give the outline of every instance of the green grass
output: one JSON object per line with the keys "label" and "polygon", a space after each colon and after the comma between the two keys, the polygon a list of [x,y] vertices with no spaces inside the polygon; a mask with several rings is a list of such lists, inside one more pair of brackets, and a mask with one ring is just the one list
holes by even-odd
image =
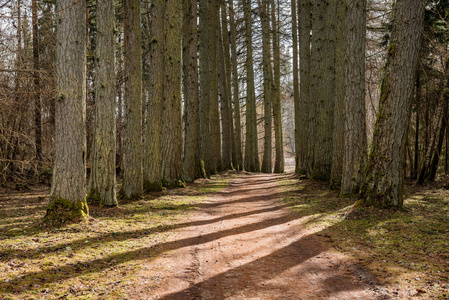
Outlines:
{"label": "green grass", "polygon": [[137,200],[120,202],[119,207],[106,209],[90,205],[90,219],[88,225],[73,224],[60,228],[44,227],[41,221],[45,213],[48,189],[39,187],[26,192],[10,191],[10,193],[0,197],[0,299],[95,299],[99,298],[116,299],[125,299],[132,291],[132,287],[139,279],[137,275],[144,262],[150,261],[175,247],[166,242],[171,231],[180,226],[189,226],[186,220],[187,214],[210,195],[229,185],[229,175],[214,176],[212,180],[202,180],[183,189],[174,189],[151,194]]}
{"label": "green grass", "polygon": [[285,193],[284,201],[299,218],[303,218],[305,226],[314,234],[318,235],[327,243],[337,250],[348,254],[354,258],[357,264],[369,270],[388,286],[404,290],[425,292],[422,297],[428,298],[445,299],[449,298],[449,191],[440,189],[419,189],[415,187],[408,187],[405,201],[404,210],[388,210],[373,208],[354,208],[357,197],[340,198],[335,192],[329,192],[326,184],[307,181],[300,181],[293,177],[289,177],[280,183]]}

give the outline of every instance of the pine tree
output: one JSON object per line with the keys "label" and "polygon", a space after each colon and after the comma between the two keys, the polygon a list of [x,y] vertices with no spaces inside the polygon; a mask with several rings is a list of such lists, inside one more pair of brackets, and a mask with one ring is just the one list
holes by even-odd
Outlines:
{"label": "pine tree", "polygon": [[202,163],[197,171],[198,173],[197,177],[210,176],[211,164],[211,150],[210,146],[211,142],[210,127],[210,83],[209,69],[210,67],[210,55],[209,50],[210,46],[209,5],[210,0],[199,0],[199,61],[200,83],[199,106],[198,124],[199,138],[199,152],[199,158]]}
{"label": "pine tree", "polygon": [[275,1],[271,0],[271,17],[272,21],[273,43],[273,72],[274,70],[272,99],[273,105],[273,114],[275,138],[275,160],[274,173],[283,173],[285,164],[284,159],[283,135],[282,122],[281,105],[280,101],[281,95],[281,86],[280,82],[281,78],[280,67],[280,54],[279,31],[279,0],[277,2],[277,10],[278,14],[276,17],[276,8]]}
{"label": "pine tree", "polygon": [[345,117],[344,150],[343,171],[341,190],[342,194],[358,193],[365,167],[367,156],[366,116],[365,101],[365,66],[366,32],[366,0],[360,0],[358,1],[346,1],[347,5],[347,28],[346,49],[351,55],[347,57],[347,61],[345,69],[345,91],[344,102],[346,118]]}
{"label": "pine tree", "polygon": [[194,182],[196,175],[196,169],[200,164],[197,153],[198,143],[198,119],[197,115],[198,109],[198,65],[197,61],[198,57],[197,52],[197,0],[183,0],[183,59],[184,77],[183,81],[184,87],[185,111],[185,131],[184,158],[183,177],[186,182]]}
{"label": "pine tree", "polygon": [[232,91],[233,91],[232,100],[234,108],[235,135],[235,146],[236,150],[235,161],[233,161],[234,168],[238,170],[243,170],[242,138],[241,120],[240,111],[240,95],[238,77],[237,54],[236,28],[235,19],[235,13],[233,5],[233,1],[229,1],[229,12],[230,34],[231,59],[232,71]]}
{"label": "pine tree", "polygon": [[159,71],[151,71],[149,75],[150,77],[149,98],[147,108],[145,152],[144,163],[144,192],[157,191],[162,190],[162,115],[164,83],[164,78],[165,56],[164,52],[165,46],[164,25],[165,1],[161,0],[155,0],[151,2],[150,15],[150,43],[149,47],[150,59],[150,69]]}
{"label": "pine tree", "polygon": [[335,90],[335,63],[336,41],[335,26],[336,28],[336,1],[329,1],[317,0],[313,6],[312,35],[311,66],[310,105],[309,117],[310,117],[309,137],[314,140],[309,139],[309,144],[312,157],[309,161],[308,175],[314,179],[323,180],[329,180],[331,171],[332,161],[333,139],[334,128]]}
{"label": "pine tree", "polygon": [[402,207],[403,203],[402,194],[404,178],[405,152],[407,132],[410,120],[412,95],[413,91],[419,54],[424,16],[424,6],[422,0],[397,0],[394,5],[393,12],[393,26],[388,51],[388,55],[381,86],[380,104],[375,126],[373,142],[369,156],[365,175],[361,189],[362,204],[384,207]]}
{"label": "pine tree", "polygon": [[142,134],[142,65],[141,61],[142,53],[142,41],[140,27],[141,25],[140,0],[124,0],[124,14],[125,60],[125,146],[125,153],[122,194],[127,198],[140,197],[143,192],[143,175]]}
{"label": "pine tree", "polygon": [[209,53],[210,57],[210,71],[209,75],[210,79],[210,127],[211,143],[209,146],[211,149],[211,159],[210,172],[213,174],[221,170],[222,166],[221,153],[221,148],[220,123],[218,89],[218,62],[219,34],[220,36],[219,27],[219,1],[212,0],[209,5],[210,15],[209,23],[210,29],[210,33],[209,37],[210,43]]}
{"label": "pine tree", "polygon": [[296,173],[300,173],[300,165],[301,161],[300,157],[301,149],[301,131],[301,122],[300,116],[301,112],[300,103],[298,69],[298,32],[297,15],[296,0],[291,0],[292,22],[292,29],[293,63],[293,97],[294,105],[295,127],[295,167]]}
{"label": "pine tree", "polygon": [[244,165],[246,170],[252,172],[259,172],[260,170],[258,151],[257,121],[256,112],[255,86],[254,85],[254,76],[252,36],[251,0],[245,0],[244,5],[245,31],[245,41],[247,50],[246,57],[246,70],[247,74],[246,79],[246,129],[245,162]]}
{"label": "pine tree", "polygon": [[57,4],[57,17],[58,21],[56,51],[56,85],[57,89],[55,119],[55,157],[50,201],[47,210],[46,217],[47,221],[58,220],[64,221],[71,220],[86,220],[88,213],[88,208],[86,202],[86,189],[85,185],[86,169],[86,135],[85,126],[86,104],[86,13],[86,3],[82,1],[60,0]]}
{"label": "pine tree", "polygon": [[309,109],[312,104],[310,102],[310,78],[311,52],[310,45],[311,41],[310,36],[311,33],[310,0],[299,0],[299,45],[300,67],[300,90],[298,128],[299,128],[299,151],[297,167],[297,172],[301,174],[307,174],[307,166],[309,166],[313,156],[311,156],[312,151],[309,146],[311,144],[315,141],[309,137],[310,132],[309,124],[311,120],[309,114]]}
{"label": "pine tree", "polygon": [[183,170],[182,155],[182,128],[181,93],[182,57],[182,42],[181,38],[182,26],[182,2],[175,0],[167,0],[166,5],[164,25],[165,31],[165,57],[164,62],[165,66],[163,95],[162,130],[163,135],[162,142],[162,176],[164,185],[168,187],[174,187],[185,186],[182,177]]}
{"label": "pine tree", "polygon": [[271,54],[270,47],[271,49],[270,28],[270,19],[269,0],[259,0],[259,7],[262,26],[262,40],[263,62],[263,70],[264,102],[264,150],[261,171],[265,173],[272,173],[272,77]]}

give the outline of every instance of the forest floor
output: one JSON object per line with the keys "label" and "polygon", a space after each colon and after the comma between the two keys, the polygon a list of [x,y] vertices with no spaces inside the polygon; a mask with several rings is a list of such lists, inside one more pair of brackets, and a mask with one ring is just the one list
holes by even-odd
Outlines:
{"label": "forest floor", "polygon": [[242,172],[228,172],[206,180],[200,180],[184,189],[176,189],[153,194],[136,201],[121,202],[119,207],[110,209],[91,207],[89,224],[68,226],[61,228],[47,228],[41,222],[47,201],[48,187],[36,186],[24,191],[0,190],[0,299],[416,299],[449,299],[449,191],[435,187],[427,188],[408,187],[404,211],[353,208],[356,198],[341,198],[334,192],[329,192],[325,184],[301,180],[291,173],[283,174],[253,174]]}

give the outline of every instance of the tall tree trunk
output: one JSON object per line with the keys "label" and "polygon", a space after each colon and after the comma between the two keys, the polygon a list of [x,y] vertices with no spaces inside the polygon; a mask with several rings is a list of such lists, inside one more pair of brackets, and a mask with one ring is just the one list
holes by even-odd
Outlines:
{"label": "tall tree trunk", "polygon": [[[229,119],[231,151],[231,162],[230,169],[237,165],[237,147],[236,143],[234,123],[233,119],[232,102],[232,93],[231,84],[232,80],[231,71],[231,62],[230,45],[230,41],[228,29],[228,25],[226,8],[226,4],[224,1],[220,3],[221,13],[222,31],[221,36],[222,36],[224,56],[225,64],[224,64],[226,76],[225,75],[226,83],[226,88],[227,100]],[[222,151],[223,152],[225,151],[225,147],[223,144]],[[227,167],[226,166],[225,162],[222,163]]]}
{"label": "tall tree trunk", "polygon": [[424,6],[422,0],[396,0],[393,10],[394,20],[383,82],[381,88],[380,106],[376,122],[373,143],[370,153],[363,185],[361,189],[362,203],[366,205],[371,205],[385,207],[401,207],[403,203],[402,195],[404,176],[405,151],[406,137],[410,119],[412,95],[420,45],[424,14]]}
{"label": "tall tree trunk", "polygon": [[222,166],[221,157],[221,147],[220,122],[218,92],[218,64],[219,30],[219,1],[212,0],[209,5],[210,13],[210,20],[209,25],[211,34],[209,35],[210,43],[209,56],[210,54],[210,87],[211,91],[210,98],[210,125],[211,143],[210,145],[212,154],[211,159],[211,173],[216,173],[221,170]]}
{"label": "tall tree trunk", "polygon": [[352,53],[346,50],[347,31],[346,22],[346,15],[347,7],[346,0],[337,0],[337,17],[336,40],[335,76],[335,97],[334,120],[333,148],[332,155],[332,164],[330,182],[330,189],[340,190],[343,170],[344,144],[345,110],[344,104],[345,96],[345,65],[347,62],[348,53]]}
{"label": "tall tree trunk", "polygon": [[141,24],[140,0],[124,0],[124,13],[125,63],[125,151],[124,170],[122,194],[127,198],[140,197],[143,193],[143,170],[142,139],[142,47],[141,45],[142,41],[140,28]]}
{"label": "tall tree trunk", "polygon": [[116,123],[115,78],[115,47],[110,46],[114,44],[114,7],[112,2],[108,0],[97,0],[97,9],[96,13],[97,21],[97,38],[95,58],[96,65],[95,92],[95,116],[92,158],[92,164],[89,185],[89,192],[87,198],[88,203],[99,204],[103,206],[117,206],[116,191]]}
{"label": "tall tree trunk", "polygon": [[[275,138],[275,160],[274,173],[283,173],[285,164],[284,159],[283,134],[282,125],[282,119],[280,97],[281,92],[280,85],[280,58],[279,29],[279,0],[275,6],[275,0],[271,0],[271,19],[272,23],[273,45],[273,68],[274,70],[272,100],[273,104],[273,114]],[[277,18],[276,15],[276,10],[277,12]]]}
{"label": "tall tree trunk", "polygon": [[343,173],[341,189],[342,194],[358,193],[360,187],[367,158],[367,142],[365,96],[365,67],[366,33],[366,0],[360,0],[358,1],[346,1],[347,5],[347,29],[346,50],[352,54],[347,56],[347,61],[345,71],[345,95],[344,100],[346,117],[345,118],[344,150]]}
{"label": "tall tree trunk", "polygon": [[311,105],[310,98],[310,81],[311,51],[310,46],[311,40],[310,36],[311,30],[311,18],[310,14],[311,10],[311,5],[310,0],[299,0],[299,40],[300,72],[300,88],[299,131],[300,138],[299,143],[299,154],[298,158],[299,160],[297,172],[301,174],[306,174],[310,159],[313,157],[309,155],[313,152],[309,150],[309,143],[313,144],[314,140],[313,138],[309,140],[309,106]]}
{"label": "tall tree trunk", "polygon": [[209,72],[210,66],[210,53],[209,55],[210,41],[209,10],[210,0],[199,0],[199,61],[200,83],[199,112],[198,124],[199,128],[199,147],[200,159],[202,162],[202,168],[200,168],[198,177],[210,176],[211,164],[211,155],[212,155],[210,146],[211,142],[210,127],[210,85],[211,85]]}
{"label": "tall tree trunk", "polygon": [[[228,170],[232,169],[232,158],[231,117],[232,117],[230,107],[229,92],[227,76],[227,72],[225,62],[224,47],[222,30],[228,30],[221,27],[219,22],[219,40],[218,57],[219,69],[218,76],[220,88],[220,98],[222,133],[222,165],[223,169]],[[226,18],[226,14],[224,17]]]}
{"label": "tall tree trunk", "polygon": [[197,161],[198,133],[198,119],[197,115],[198,109],[198,65],[197,61],[198,57],[197,52],[197,0],[183,0],[183,59],[184,77],[183,81],[184,85],[185,113],[185,133],[184,154],[183,177],[186,182],[194,182],[196,175],[196,168],[201,164]]}
{"label": "tall tree trunk", "polygon": [[182,155],[182,119],[181,96],[182,55],[182,42],[181,38],[182,26],[182,3],[177,0],[166,0],[165,23],[164,22],[165,31],[165,70],[164,101],[163,111],[162,115],[163,125],[162,154],[163,152],[162,167],[162,172],[164,184],[168,187],[173,187],[184,186],[182,179],[183,170]]}
{"label": "tall tree trunk", "polygon": [[150,15],[150,43],[149,47],[150,59],[150,77],[149,98],[147,108],[145,151],[144,164],[144,188],[145,192],[158,191],[162,189],[162,121],[163,103],[164,81],[165,59],[164,48],[165,50],[164,24],[165,4],[165,0],[155,0],[151,2]]}
{"label": "tall tree trunk", "polygon": [[420,72],[421,71],[417,70],[416,81],[416,98],[415,96],[416,102],[416,114],[415,135],[415,146],[414,161],[413,174],[412,179],[417,179],[418,173],[419,151],[419,125],[420,117],[419,119],[420,111],[421,87],[420,76]]}
{"label": "tall tree trunk", "polygon": [[86,220],[88,213],[88,208],[86,202],[86,189],[85,185],[86,169],[85,163],[86,145],[85,117],[86,113],[86,46],[85,42],[86,34],[86,17],[85,12],[86,4],[83,0],[75,3],[71,0],[59,0],[57,4],[57,16],[58,24],[56,50],[56,87],[57,93],[56,97],[55,150],[55,157],[50,201],[47,210],[46,217],[47,221],[58,220],[64,221],[71,220]]}
{"label": "tall tree trunk", "polygon": [[238,76],[237,53],[237,49],[235,17],[235,13],[233,5],[233,1],[229,1],[230,32],[230,36],[232,68],[232,81],[233,99],[232,101],[234,106],[235,138],[236,155],[235,157],[234,168],[238,170],[243,170],[242,138],[241,120],[240,111],[240,97]]}
{"label": "tall tree trunk", "polygon": [[246,46],[247,50],[246,61],[247,78],[246,86],[247,84],[246,107],[246,134],[245,157],[245,170],[252,172],[260,172],[258,153],[257,119],[256,114],[256,105],[254,81],[253,55],[252,42],[251,0],[245,0],[244,7],[245,29]]}
{"label": "tall tree trunk", "polygon": [[429,148],[418,178],[417,183],[422,185],[427,179],[431,181],[435,179],[440,156],[442,149],[446,129],[447,125],[447,112],[448,108],[447,89],[449,85],[449,77],[447,80],[448,75],[449,59],[446,63],[446,72],[443,81],[439,98],[439,103],[442,103],[441,115],[440,120],[440,125],[439,129],[438,134],[435,133],[433,140]]}
{"label": "tall tree trunk", "polygon": [[32,22],[33,44],[33,63],[34,71],[33,75],[34,79],[34,105],[35,103],[34,110],[35,132],[36,159],[38,169],[42,168],[42,115],[41,92],[41,87],[39,69],[40,71],[39,46],[39,37],[37,7],[37,0],[32,0]]}
{"label": "tall tree trunk", "polygon": [[308,136],[314,138],[313,157],[309,167],[310,177],[319,180],[329,180],[331,171],[332,159],[334,123],[335,95],[335,63],[336,41],[335,26],[336,28],[336,1],[331,1],[317,0],[314,6],[312,28],[312,40],[311,63],[312,79],[310,89],[310,101],[312,104],[312,121],[311,119],[312,133]]}
{"label": "tall tree trunk", "polygon": [[259,9],[261,13],[262,37],[263,65],[263,78],[264,100],[264,150],[261,171],[265,173],[272,173],[272,73],[271,62],[270,39],[269,0],[259,0]]}
{"label": "tall tree trunk", "polygon": [[[291,0],[292,21],[293,61],[293,94],[295,118],[295,172],[300,174],[300,154],[301,140],[300,125],[301,127],[300,116],[301,112],[300,107],[300,96],[299,83],[298,54],[298,34],[297,13],[296,0]],[[303,30],[302,28],[299,30]]]}
{"label": "tall tree trunk", "polygon": [[445,97],[443,107],[443,111],[440,128],[439,132],[438,141],[436,149],[433,154],[429,169],[429,179],[430,181],[434,181],[436,177],[439,162],[443,144],[445,136],[445,133],[447,125],[447,117],[448,101],[447,97]]}

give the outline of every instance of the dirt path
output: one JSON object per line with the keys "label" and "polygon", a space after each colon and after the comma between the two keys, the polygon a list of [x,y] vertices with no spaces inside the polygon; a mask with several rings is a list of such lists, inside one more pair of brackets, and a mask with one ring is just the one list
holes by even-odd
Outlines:
{"label": "dirt path", "polygon": [[168,242],[169,249],[162,249],[163,255],[143,266],[144,271],[139,275],[143,282],[135,285],[137,291],[134,295],[134,299],[322,299],[384,299],[389,297],[380,294],[374,284],[366,273],[349,264],[342,255],[330,250],[313,235],[308,232],[283,204],[277,182],[282,175],[263,174],[253,175],[243,174],[232,180],[232,184],[210,199],[192,214],[190,220],[174,233]]}

